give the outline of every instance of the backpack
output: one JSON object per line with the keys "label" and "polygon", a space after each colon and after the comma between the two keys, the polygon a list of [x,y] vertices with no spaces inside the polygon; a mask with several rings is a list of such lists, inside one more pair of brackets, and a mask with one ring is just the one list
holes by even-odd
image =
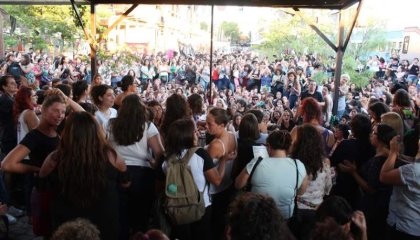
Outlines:
{"label": "backpack", "polygon": [[196,147],[189,149],[183,158],[180,161],[174,154],[169,158],[166,177],[165,191],[166,199],[164,205],[165,210],[174,225],[181,225],[195,222],[201,219],[205,213],[205,208],[203,196],[203,192],[199,191],[195,182],[190,168],[188,165],[189,161],[198,148]]}
{"label": "backpack", "polygon": [[23,76],[23,72],[18,62],[13,62],[13,63],[9,65],[7,69],[7,73],[8,73],[14,77],[15,79],[15,80],[19,81],[21,76]]}

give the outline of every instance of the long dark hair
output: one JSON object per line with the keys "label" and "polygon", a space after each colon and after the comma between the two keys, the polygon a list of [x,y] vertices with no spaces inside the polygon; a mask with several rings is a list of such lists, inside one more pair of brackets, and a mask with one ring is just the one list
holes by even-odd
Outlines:
{"label": "long dark hair", "polygon": [[101,194],[106,185],[106,165],[109,160],[109,153],[116,155],[116,153],[108,143],[101,127],[97,122],[92,115],[86,112],[74,112],[67,118],[60,143],[57,150],[55,159],[58,161],[57,169],[58,177],[62,193],[66,199],[77,206],[86,207],[92,206],[97,201],[101,199]]}
{"label": "long dark hair", "polygon": [[188,149],[194,146],[194,133],[195,127],[192,119],[188,118],[179,119],[174,122],[170,125],[168,134],[165,140],[165,146],[166,154],[168,157],[174,154],[180,155],[183,149]]}
{"label": "long dark hair", "polygon": [[304,163],[307,172],[312,176],[312,180],[315,180],[317,177],[317,173],[323,166],[323,160],[325,156],[325,153],[322,142],[323,142],[323,138],[317,129],[310,124],[303,124],[297,128],[297,138],[293,145],[291,155],[294,158],[298,159]]}
{"label": "long dark hair", "polygon": [[171,96],[167,98],[166,103],[166,108],[161,127],[161,133],[164,137],[168,134],[168,130],[171,124],[175,121],[186,117],[189,116],[189,112],[190,112],[188,104],[184,96],[177,94],[172,94]]}
{"label": "long dark hair", "polygon": [[124,98],[121,106],[118,110],[118,114],[117,118],[111,119],[110,122],[111,131],[115,142],[119,145],[127,146],[139,141],[143,138],[143,134],[145,127],[145,123],[148,118],[148,112],[144,104],[140,102],[140,97],[135,94],[131,94]]}

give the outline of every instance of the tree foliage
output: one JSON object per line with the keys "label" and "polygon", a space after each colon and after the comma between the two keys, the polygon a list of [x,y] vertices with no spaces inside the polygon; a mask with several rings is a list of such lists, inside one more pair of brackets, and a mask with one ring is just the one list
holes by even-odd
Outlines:
{"label": "tree foliage", "polygon": [[230,38],[231,42],[233,43],[237,43],[239,39],[240,33],[238,23],[234,22],[229,22],[223,21],[220,27],[225,37]]}
{"label": "tree foliage", "polygon": [[[50,6],[28,5],[6,5],[2,7],[7,13],[16,19],[17,26],[22,32],[18,35],[10,35],[11,38],[15,37],[21,39],[27,43],[31,43],[35,49],[44,49],[52,45],[52,36],[61,36],[62,41],[74,41],[76,36],[80,36],[81,30],[76,24],[77,19],[73,17],[73,11],[71,6]],[[84,21],[87,22],[88,13],[86,15],[86,7],[82,7],[80,12],[83,16]]]}
{"label": "tree foliage", "polygon": [[[314,54],[319,59],[324,62],[332,56],[336,55],[334,51],[310,27],[301,20],[299,16],[292,14],[286,14],[277,21],[272,22],[268,30],[262,33],[265,41],[260,45],[255,47],[255,49],[269,56],[281,54],[285,55],[286,49],[289,54],[294,51],[296,57],[305,54]],[[377,20],[370,19],[365,26],[361,27],[354,31],[353,37],[357,36],[360,44],[349,44],[344,56],[342,73],[348,73],[351,77],[351,81],[355,83],[359,88],[367,85],[371,76],[369,72],[356,72],[357,66],[359,64],[358,60],[362,60],[362,64],[365,64],[365,60],[370,53],[385,45],[385,41],[383,23]],[[317,27],[335,44],[337,37],[337,23],[326,23],[328,24],[317,23]],[[326,77],[318,75],[317,80],[321,81]]]}

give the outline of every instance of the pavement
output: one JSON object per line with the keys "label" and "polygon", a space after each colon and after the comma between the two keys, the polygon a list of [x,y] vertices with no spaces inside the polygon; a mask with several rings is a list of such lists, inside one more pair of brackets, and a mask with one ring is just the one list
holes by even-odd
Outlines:
{"label": "pavement", "polygon": [[33,234],[32,229],[32,225],[28,224],[28,217],[26,216],[22,216],[17,219],[18,221],[14,224],[9,226],[9,239],[12,240],[43,240],[43,237],[37,237]]}

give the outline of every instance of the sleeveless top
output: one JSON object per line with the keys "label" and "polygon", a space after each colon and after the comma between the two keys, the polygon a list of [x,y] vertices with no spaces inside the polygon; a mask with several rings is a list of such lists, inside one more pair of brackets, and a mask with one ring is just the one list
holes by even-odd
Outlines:
{"label": "sleeveless top", "polygon": [[[210,184],[210,192],[211,194],[215,194],[223,191],[230,187],[232,183],[231,174],[233,167],[233,160],[231,160],[226,162],[225,167],[225,171],[221,182],[219,186],[216,186],[212,184]],[[226,151],[224,143],[219,139],[214,139],[222,144],[223,153],[222,157],[226,156]],[[233,132],[229,134],[233,134],[233,135],[235,139],[235,152],[237,149],[237,144],[236,137]],[[215,162],[216,167],[218,167],[219,161],[219,159],[213,159],[214,164]]]}
{"label": "sleeveless top", "polygon": [[26,112],[29,109],[26,109],[19,115],[17,125],[17,144],[19,144],[29,131],[28,125],[26,124],[24,120],[24,116]]}

